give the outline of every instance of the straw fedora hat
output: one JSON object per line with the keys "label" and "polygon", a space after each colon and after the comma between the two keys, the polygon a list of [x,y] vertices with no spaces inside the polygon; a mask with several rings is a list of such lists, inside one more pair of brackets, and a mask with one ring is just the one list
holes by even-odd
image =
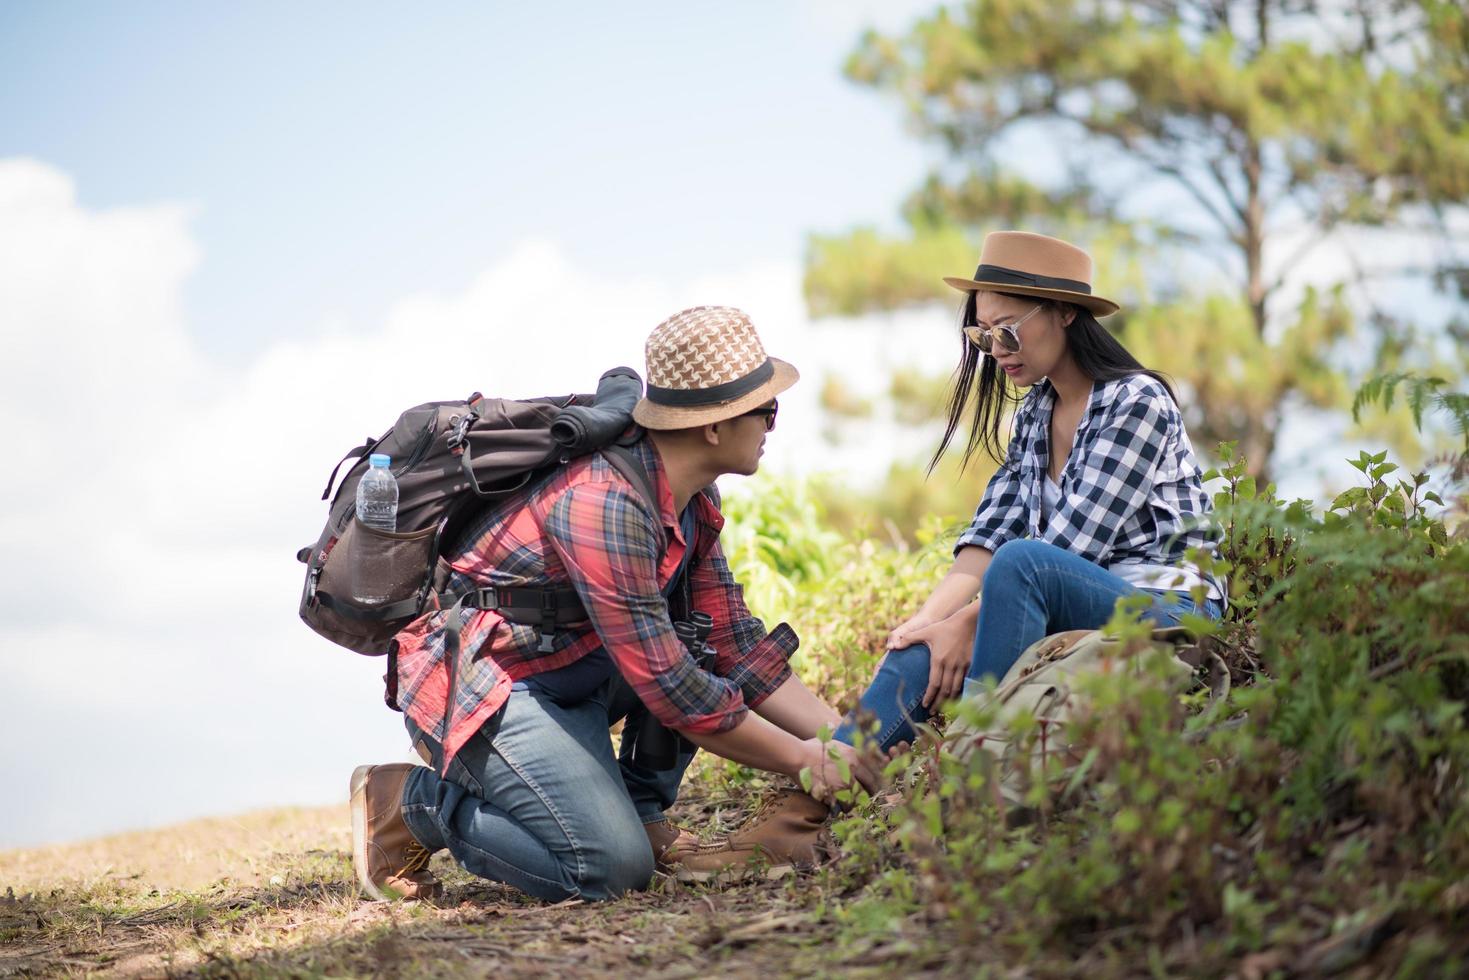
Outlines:
{"label": "straw fedora hat", "polygon": [[987,235],[983,244],[980,263],[973,278],[944,277],[945,284],[962,291],[987,290],[1059,300],[1082,306],[1098,316],[1106,316],[1119,311],[1118,303],[1092,294],[1093,262],[1085,251],[1062,240],[1037,234],[1015,231],[997,231]]}
{"label": "straw fedora hat", "polygon": [[687,428],[727,420],[755,408],[791,387],[800,376],[791,364],[768,356],[747,313],[731,307],[704,306],[687,309],[670,317],[652,331],[645,345],[647,372],[646,396],[634,407],[633,419],[647,429],[664,430]]}

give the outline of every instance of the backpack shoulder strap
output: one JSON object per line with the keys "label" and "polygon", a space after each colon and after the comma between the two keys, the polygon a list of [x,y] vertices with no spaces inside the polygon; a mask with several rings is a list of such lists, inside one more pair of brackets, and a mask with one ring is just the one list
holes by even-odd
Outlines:
{"label": "backpack shoulder strap", "polygon": [[661,551],[666,545],[659,516],[661,512],[655,485],[650,474],[637,455],[620,442],[603,448],[599,450],[610,465],[629,481],[647,504],[654,515]]}
{"label": "backpack shoulder strap", "polygon": [[[583,622],[587,617],[582,601],[574,589],[496,588],[475,588],[462,593],[445,592],[440,595],[440,604],[451,607],[444,626],[447,655],[457,661],[461,628],[461,609],[496,609],[510,622],[527,625],[539,625],[541,640],[539,652],[550,653],[557,626]],[[654,513],[660,551],[667,545],[659,515],[656,489],[650,476],[637,455],[619,443],[599,449],[610,465],[628,480]]]}

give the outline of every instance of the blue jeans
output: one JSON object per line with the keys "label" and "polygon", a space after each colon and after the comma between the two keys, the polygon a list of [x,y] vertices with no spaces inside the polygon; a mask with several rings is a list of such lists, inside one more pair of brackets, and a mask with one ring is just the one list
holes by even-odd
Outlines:
{"label": "blue jeans", "polygon": [[[971,662],[965,687],[970,689],[987,677],[1002,678],[1029,645],[1051,634],[1069,630],[1098,628],[1110,618],[1118,599],[1141,593],[1153,596],[1153,605],[1143,616],[1157,626],[1175,626],[1185,612],[1220,619],[1223,605],[1211,598],[1198,607],[1187,592],[1138,588],[1090,561],[1048,543],[1015,539],[996,550],[985,575]],[[914,738],[914,724],[926,721],[930,713],[920,704],[928,684],[930,650],[924,643],[889,652],[855,710],[836,731],[834,738],[852,743],[861,717],[878,719],[876,738],[882,751]]]}
{"label": "blue jeans", "polygon": [[[514,685],[505,706],[464,745],[450,763],[447,778],[441,776],[441,746],[409,721],[410,736],[428,746],[436,768],[415,768],[404,787],[403,816],[412,835],[429,850],[447,848],[458,863],[473,874],[510,885],[548,902],[576,898],[598,901],[647,886],[655,865],[644,824],[664,820],[663,810],[672,804],[693,751],[681,753],[673,769],[659,772],[633,766],[631,758],[638,731],[652,719],[620,676],[615,676],[587,697],[567,704],[522,683]],[[609,727],[626,717],[620,756],[613,755]]]}

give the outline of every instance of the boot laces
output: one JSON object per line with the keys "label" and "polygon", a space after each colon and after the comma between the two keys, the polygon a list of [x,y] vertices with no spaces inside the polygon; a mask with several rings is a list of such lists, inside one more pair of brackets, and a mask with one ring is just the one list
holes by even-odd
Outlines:
{"label": "boot laces", "polygon": [[746,831],[756,828],[769,820],[784,801],[795,793],[791,790],[780,790],[773,796],[766,799],[760,807],[740,829]]}
{"label": "boot laces", "polygon": [[404,856],[405,863],[402,872],[402,876],[406,877],[427,867],[431,858],[431,852],[417,841],[413,841],[405,847]]}

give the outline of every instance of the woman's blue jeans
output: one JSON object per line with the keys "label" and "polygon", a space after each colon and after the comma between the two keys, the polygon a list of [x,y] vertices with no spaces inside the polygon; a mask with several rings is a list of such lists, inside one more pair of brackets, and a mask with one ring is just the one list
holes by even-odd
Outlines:
{"label": "woman's blue jeans", "polygon": [[[1118,599],[1142,593],[1153,596],[1153,604],[1144,617],[1158,626],[1176,625],[1183,614],[1194,613],[1218,620],[1222,614],[1221,603],[1208,599],[1198,608],[1189,594],[1177,591],[1141,589],[1085,559],[1046,542],[1016,539],[1001,546],[994,554],[983,580],[982,598],[966,687],[987,677],[1002,678],[1029,645],[1051,634],[1068,630],[1098,628],[1109,620]],[[883,751],[914,738],[914,724],[926,721],[930,713],[920,704],[928,685],[930,650],[924,643],[889,652],[855,710],[844,721],[833,737],[844,742],[853,743],[861,719],[877,719],[876,741]]]}

